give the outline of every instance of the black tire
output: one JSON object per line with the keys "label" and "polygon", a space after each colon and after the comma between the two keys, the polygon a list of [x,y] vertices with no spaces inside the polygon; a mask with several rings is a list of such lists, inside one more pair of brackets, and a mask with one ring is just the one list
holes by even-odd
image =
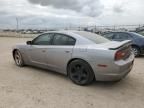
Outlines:
{"label": "black tire", "polygon": [[136,57],[140,56],[140,49],[138,47],[134,46],[132,46],[132,50],[135,56]]}
{"label": "black tire", "polygon": [[92,82],[94,78],[94,74],[92,69],[88,63],[82,60],[75,60],[71,62],[68,67],[68,75],[71,80],[76,84],[81,85],[86,85],[92,83]]}
{"label": "black tire", "polygon": [[15,50],[14,53],[14,59],[17,66],[22,67],[24,66],[24,62],[21,54],[19,50]]}

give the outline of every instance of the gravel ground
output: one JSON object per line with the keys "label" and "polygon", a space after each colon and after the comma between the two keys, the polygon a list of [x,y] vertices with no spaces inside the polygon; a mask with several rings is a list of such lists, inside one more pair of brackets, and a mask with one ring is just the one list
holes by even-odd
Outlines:
{"label": "gravel ground", "polygon": [[40,34],[25,34],[13,32],[4,32],[0,31],[0,37],[11,37],[24,38],[32,38],[38,36]]}
{"label": "gravel ground", "polygon": [[49,71],[32,67],[27,66],[22,68],[17,67],[14,62],[11,55],[11,48],[14,44],[24,42],[30,39],[26,38],[10,38],[0,37],[0,94],[0,108],[144,108],[144,56],[135,59],[134,67],[132,71],[126,78],[121,81],[117,83],[107,82],[95,82],[91,85],[87,86],[78,86],[72,83],[66,76]]}

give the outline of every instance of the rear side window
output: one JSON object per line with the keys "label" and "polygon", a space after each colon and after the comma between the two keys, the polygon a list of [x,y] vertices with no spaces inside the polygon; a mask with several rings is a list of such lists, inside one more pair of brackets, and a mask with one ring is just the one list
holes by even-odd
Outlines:
{"label": "rear side window", "polygon": [[75,45],[75,39],[66,35],[62,34],[55,34],[53,41],[53,45]]}

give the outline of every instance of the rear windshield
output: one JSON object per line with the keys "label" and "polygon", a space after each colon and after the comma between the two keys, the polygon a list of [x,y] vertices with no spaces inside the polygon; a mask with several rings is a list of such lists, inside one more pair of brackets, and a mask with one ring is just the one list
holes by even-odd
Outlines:
{"label": "rear windshield", "polygon": [[111,41],[101,36],[94,33],[86,32],[82,31],[78,31],[76,32],[75,33],[84,37],[92,41],[97,44],[105,43]]}

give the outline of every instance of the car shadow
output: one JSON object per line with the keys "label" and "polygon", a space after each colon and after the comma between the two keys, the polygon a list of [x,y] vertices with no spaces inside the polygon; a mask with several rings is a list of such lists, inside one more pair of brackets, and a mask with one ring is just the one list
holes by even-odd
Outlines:
{"label": "car shadow", "polygon": [[33,66],[27,66],[25,67],[31,70],[32,69],[33,71],[41,74],[41,73],[49,77],[58,78],[58,80],[63,80],[61,81],[67,82],[68,85],[71,84],[71,86],[75,87],[79,87],[77,88],[81,87],[87,89],[95,90],[96,89],[103,89],[108,90],[121,88],[119,89],[124,88],[128,86],[129,86],[130,83],[132,79],[130,79],[132,78],[127,76],[126,78],[125,78],[119,81],[95,81],[95,80],[92,82],[93,83],[85,86],[80,86],[73,83],[67,76],[67,75],[62,74],[51,70],[41,68]]}
{"label": "car shadow", "polygon": [[135,57],[138,58],[144,58],[144,55],[140,55],[139,57]]}
{"label": "car shadow", "polygon": [[[127,79],[123,79],[120,81],[98,81],[94,80],[92,83],[92,84],[84,86],[81,87],[93,87],[91,88],[96,87],[109,88],[117,86],[120,86],[124,84],[122,83],[126,83],[128,79],[126,78]],[[70,82],[68,83],[72,83],[73,86],[73,84],[76,85],[73,83],[72,82],[68,77],[68,76],[54,71],[46,69],[38,68],[40,67],[30,66],[26,66],[29,68],[35,70],[35,72],[43,73],[49,76],[49,75],[53,77],[68,81]]]}
{"label": "car shadow", "polygon": [[[131,82],[133,79],[132,78],[127,76],[127,77],[119,81],[95,81],[91,84],[83,87],[86,87],[87,89],[96,90],[100,90],[109,91],[113,91],[118,92],[119,91],[123,91],[123,89],[129,89],[130,86],[132,86]],[[137,83],[139,82],[134,82]]]}
{"label": "car shadow", "polygon": [[41,67],[31,66],[26,66],[27,68],[32,69],[36,72],[43,73],[47,75],[49,75],[57,77],[66,78],[67,80],[67,75],[62,74],[58,72],[46,69],[40,68]]}
{"label": "car shadow", "polygon": [[121,83],[121,85],[124,81],[123,80],[125,79],[123,79],[119,81],[95,81],[89,86],[93,86],[106,87],[111,87]]}

